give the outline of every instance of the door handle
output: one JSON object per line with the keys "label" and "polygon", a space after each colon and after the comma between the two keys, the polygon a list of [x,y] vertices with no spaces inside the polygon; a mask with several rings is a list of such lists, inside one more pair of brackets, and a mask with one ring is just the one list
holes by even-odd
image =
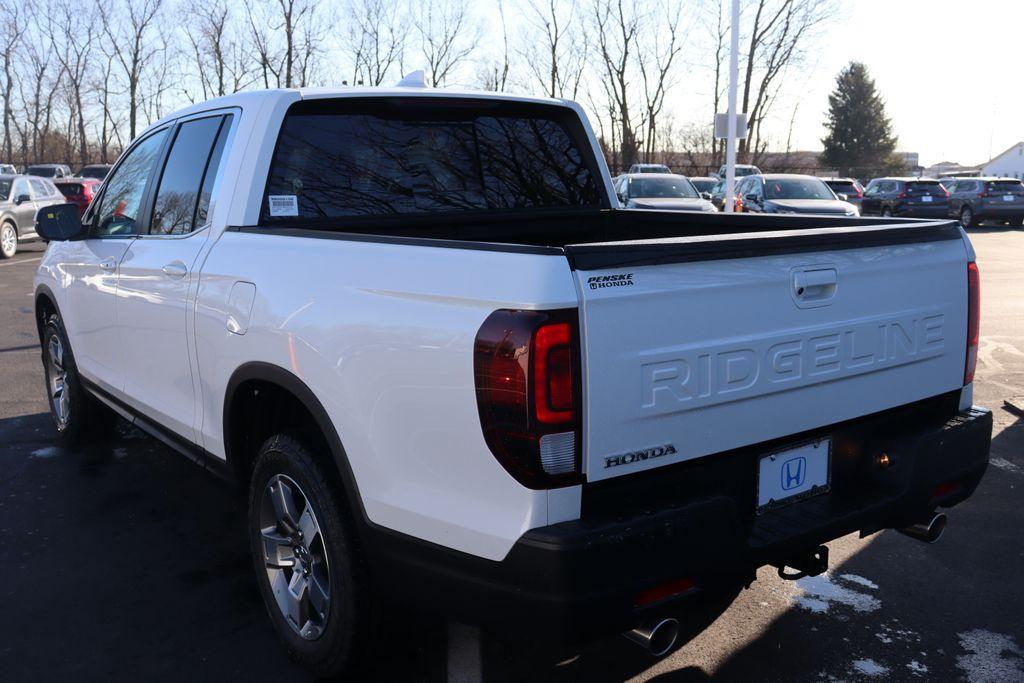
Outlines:
{"label": "door handle", "polygon": [[180,261],[174,261],[163,266],[162,269],[165,275],[175,279],[180,279],[185,277],[188,271],[186,265]]}
{"label": "door handle", "polygon": [[111,258],[105,258],[99,262],[99,266],[102,270],[110,272],[115,270],[117,265],[116,261]]}

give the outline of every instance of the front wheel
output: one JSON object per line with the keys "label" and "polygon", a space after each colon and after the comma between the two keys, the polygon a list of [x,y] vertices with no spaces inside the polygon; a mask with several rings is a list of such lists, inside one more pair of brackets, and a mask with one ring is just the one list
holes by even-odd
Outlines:
{"label": "front wheel", "polygon": [[881,210],[881,214],[879,214],[883,217],[888,217],[886,218],[892,217],[892,210],[888,207],[883,207]]}
{"label": "front wheel", "polygon": [[319,676],[332,677],[355,670],[370,627],[368,589],[361,560],[346,512],[328,470],[317,460],[302,442],[290,435],[276,435],[265,442],[256,460],[249,491],[248,522],[251,549],[261,594],[275,629],[292,658]]}
{"label": "front wheel", "polygon": [[0,258],[11,258],[17,253],[18,241],[17,231],[11,223],[5,222],[0,227]]}
{"label": "front wheel", "polygon": [[66,334],[59,316],[51,313],[44,323],[42,350],[45,380],[51,417],[57,431],[59,441],[65,445],[72,446],[109,433],[116,419],[114,413],[86,391],[82,383]]}

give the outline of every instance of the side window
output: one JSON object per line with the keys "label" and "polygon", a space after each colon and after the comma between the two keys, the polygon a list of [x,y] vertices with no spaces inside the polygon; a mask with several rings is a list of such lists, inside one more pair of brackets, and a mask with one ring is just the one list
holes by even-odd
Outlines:
{"label": "side window", "polygon": [[11,197],[12,200],[16,199],[20,196],[27,195],[31,196],[28,180],[20,178],[15,181]]}
{"label": "side window", "polygon": [[44,180],[44,184],[46,187],[48,193],[48,197],[53,198],[62,196],[60,192],[54,183],[48,180]]}
{"label": "side window", "polygon": [[46,199],[49,195],[49,191],[44,180],[32,178],[30,181],[32,189],[32,194],[34,199]]}
{"label": "side window", "polygon": [[[185,122],[179,127],[166,162],[159,184],[150,225],[150,233],[157,235],[174,235],[187,234],[205,223],[205,216],[209,203],[209,190],[204,179],[208,165],[215,170],[212,158],[224,117],[213,116]],[[197,220],[201,194],[206,191],[205,204],[202,210],[202,220]],[[210,171],[211,183],[214,172]]]}
{"label": "side window", "polygon": [[133,148],[105,183],[103,196],[96,212],[97,220],[94,234],[98,236],[127,235],[136,233],[136,222],[149,178],[152,174],[168,130],[166,128],[152,134]]}

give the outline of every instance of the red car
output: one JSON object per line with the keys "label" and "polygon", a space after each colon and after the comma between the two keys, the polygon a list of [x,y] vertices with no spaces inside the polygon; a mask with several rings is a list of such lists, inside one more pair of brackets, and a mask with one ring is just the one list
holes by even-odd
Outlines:
{"label": "red car", "polygon": [[52,181],[69,202],[75,204],[79,209],[80,215],[84,213],[103,181],[89,178],[62,178],[60,179],[53,179]]}

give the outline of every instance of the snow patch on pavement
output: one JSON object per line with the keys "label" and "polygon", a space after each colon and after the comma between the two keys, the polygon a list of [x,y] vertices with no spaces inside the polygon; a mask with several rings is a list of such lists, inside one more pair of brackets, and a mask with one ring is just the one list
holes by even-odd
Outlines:
{"label": "snow patch on pavement", "polygon": [[[796,583],[797,587],[803,593],[795,598],[796,605],[815,613],[827,613],[835,604],[844,605],[853,609],[858,612],[872,612],[881,608],[881,602],[874,596],[834,582],[827,572],[818,576],[799,579]],[[841,576],[840,580],[846,578]]]}
{"label": "snow patch on pavement", "polygon": [[853,669],[859,673],[871,677],[877,677],[886,675],[889,671],[888,667],[883,666],[871,659],[863,659],[852,662]]}
{"label": "snow patch on pavement", "polygon": [[855,583],[868,588],[875,590],[879,588],[878,585],[866,578],[853,574],[844,574],[839,577],[843,581]]}
{"label": "snow patch on pavement", "polygon": [[62,452],[60,448],[51,446],[35,450],[30,455],[30,457],[37,458],[43,458],[41,459],[50,458],[58,455]]}
{"label": "snow patch on pavement", "polygon": [[907,664],[907,668],[916,674],[923,674],[927,673],[929,669],[926,665],[922,664],[915,660],[913,660]]}
{"label": "snow patch on pavement", "polygon": [[964,673],[969,683],[1004,683],[1012,681],[1024,681],[1024,652],[1009,635],[995,633],[982,629],[976,629],[958,634],[961,647],[969,654],[957,656],[957,665]]}
{"label": "snow patch on pavement", "polygon": [[1024,469],[1010,461],[1000,457],[990,457],[990,464],[1005,471],[1011,472],[1019,474],[1024,473]]}

